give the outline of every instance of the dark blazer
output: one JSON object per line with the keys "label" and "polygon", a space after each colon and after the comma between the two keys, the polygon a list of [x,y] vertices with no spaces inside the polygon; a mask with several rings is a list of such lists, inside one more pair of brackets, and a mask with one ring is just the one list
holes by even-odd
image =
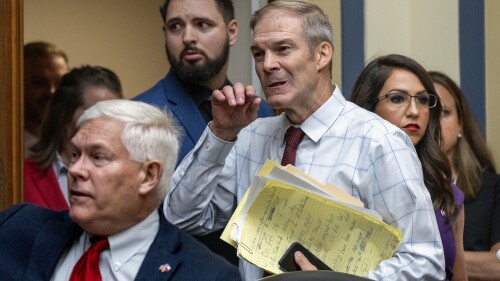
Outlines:
{"label": "dark blazer", "polygon": [[[181,147],[179,155],[178,163],[192,150],[202,134],[207,125],[196,104],[172,70],[170,70],[164,79],[160,80],[157,84],[143,93],[133,98],[135,100],[158,106],[162,110],[166,109],[170,112],[177,123],[181,126],[183,130],[180,141]],[[275,116],[274,112],[264,101],[260,104],[258,116],[262,117]]]}
{"label": "dark blazer", "polygon": [[69,206],[61,190],[55,173],[52,167],[46,170],[41,170],[37,164],[28,159],[24,160],[24,200],[28,202],[48,208],[55,211],[68,210]]}
{"label": "dark blazer", "polygon": [[500,241],[500,175],[487,171],[483,171],[481,185],[479,191],[474,199],[465,202],[465,212],[464,235],[463,233],[465,251],[489,251],[492,246]]}
{"label": "dark blazer", "polygon": [[[83,231],[79,226],[70,220],[67,211],[61,212],[56,212],[34,205],[23,203],[8,209],[0,214],[0,279],[12,281],[20,280],[35,281],[49,280],[62,253],[69,246],[76,240]],[[242,280],[237,269],[222,258],[210,253],[207,248],[191,237],[183,233],[166,221],[162,212],[160,211],[160,224],[158,233],[149,250],[140,268],[135,280],[222,280]],[[160,272],[159,266],[167,263],[171,266],[171,270],[167,272]]]}

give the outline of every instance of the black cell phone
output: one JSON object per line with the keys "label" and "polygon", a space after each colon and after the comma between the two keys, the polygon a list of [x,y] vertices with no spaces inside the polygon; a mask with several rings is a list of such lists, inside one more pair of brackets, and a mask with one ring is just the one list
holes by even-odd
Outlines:
{"label": "black cell phone", "polygon": [[294,271],[300,271],[301,269],[297,263],[295,262],[294,255],[295,252],[298,251],[302,252],[307,259],[308,259],[310,263],[316,266],[318,270],[333,270],[326,265],[326,264],[313,254],[306,248],[298,242],[294,242],[287,250],[279,262],[280,269],[285,272]]}

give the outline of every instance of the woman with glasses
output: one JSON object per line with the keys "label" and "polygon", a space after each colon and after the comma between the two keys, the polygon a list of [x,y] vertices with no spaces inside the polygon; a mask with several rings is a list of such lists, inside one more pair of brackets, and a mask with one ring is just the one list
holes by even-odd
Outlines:
{"label": "woman with glasses", "polygon": [[447,158],[441,150],[440,144],[442,143],[440,122],[441,110],[441,104],[434,88],[433,83],[425,69],[413,59],[400,55],[392,54],[379,57],[370,62],[364,69],[358,78],[354,86],[351,101],[362,107],[379,115],[407,133],[415,148],[423,169],[424,181],[432,199],[443,246],[447,280],[467,280],[465,268],[463,245],[463,227],[464,223],[463,194],[456,186],[450,185],[451,179],[451,173]]}
{"label": "woman with glasses", "polygon": [[475,280],[500,280],[500,177],[497,173],[493,157],[473,116],[463,92],[453,80],[443,73],[431,71],[430,75],[438,95],[443,105],[442,118],[441,122],[444,142],[444,151],[450,162],[452,173],[452,182],[458,186],[464,193],[465,197],[464,207],[467,211],[465,216],[464,229],[464,251],[468,277]]}

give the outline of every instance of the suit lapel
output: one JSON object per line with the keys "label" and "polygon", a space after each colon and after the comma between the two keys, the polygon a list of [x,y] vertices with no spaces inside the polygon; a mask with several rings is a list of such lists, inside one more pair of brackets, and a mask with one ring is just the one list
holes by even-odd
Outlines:
{"label": "suit lapel", "polygon": [[161,210],[159,210],[160,214],[160,225],[159,230],[155,239],[151,245],[141,266],[135,280],[137,281],[156,280],[170,280],[174,276],[175,272],[178,267],[180,262],[179,258],[173,254],[180,245],[179,236],[179,230],[167,222]]}
{"label": "suit lapel", "polygon": [[165,78],[164,91],[167,95],[167,99],[169,104],[168,109],[172,111],[175,116],[185,129],[185,134],[190,138],[193,143],[196,143],[201,136],[206,126],[206,124],[195,103],[191,97],[187,92],[173,72],[171,70]]}
{"label": "suit lapel", "polygon": [[80,228],[74,223],[70,221],[66,211],[61,220],[58,221],[54,220],[48,221],[40,231],[37,236],[33,246],[33,252],[37,254],[31,255],[28,267],[28,276],[39,276],[39,280],[49,280],[61,255],[69,243],[69,244],[82,233],[82,229]]}

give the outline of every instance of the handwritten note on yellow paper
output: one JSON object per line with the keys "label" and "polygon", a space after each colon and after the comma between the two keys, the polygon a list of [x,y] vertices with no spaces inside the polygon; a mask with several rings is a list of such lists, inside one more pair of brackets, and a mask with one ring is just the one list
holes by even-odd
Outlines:
{"label": "handwritten note on yellow paper", "polygon": [[365,274],[370,270],[375,268],[379,262],[392,256],[401,238],[400,230],[360,212],[351,209],[341,204],[302,190],[279,181],[271,180],[264,187],[249,209],[245,219],[244,226],[238,246],[240,255],[244,258],[258,266],[273,273],[281,273],[277,263],[291,243],[298,241],[336,271],[359,275]]}

